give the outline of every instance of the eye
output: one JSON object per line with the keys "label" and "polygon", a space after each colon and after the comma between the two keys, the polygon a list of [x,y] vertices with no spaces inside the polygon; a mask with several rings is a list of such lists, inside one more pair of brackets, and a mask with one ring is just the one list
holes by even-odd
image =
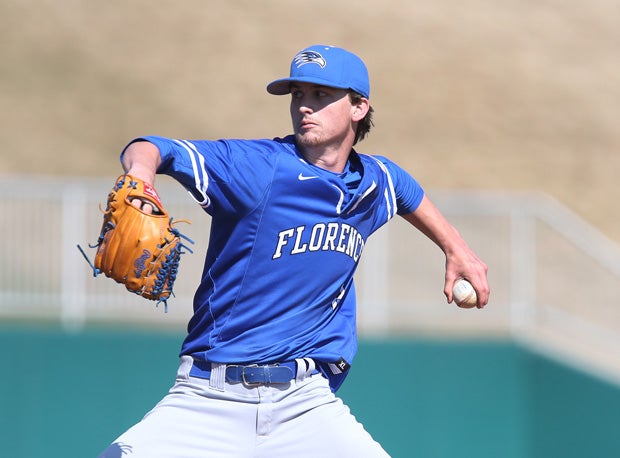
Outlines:
{"label": "eye", "polygon": [[303,96],[303,92],[299,90],[292,90],[291,93],[292,98],[295,99],[301,99]]}

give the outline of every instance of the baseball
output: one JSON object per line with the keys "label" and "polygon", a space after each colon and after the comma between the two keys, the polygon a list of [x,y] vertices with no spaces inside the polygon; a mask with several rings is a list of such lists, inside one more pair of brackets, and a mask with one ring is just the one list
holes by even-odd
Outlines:
{"label": "baseball", "polygon": [[453,298],[459,307],[466,308],[474,308],[477,304],[477,296],[475,291],[473,287],[467,280],[463,279],[458,279],[455,283],[453,287]]}

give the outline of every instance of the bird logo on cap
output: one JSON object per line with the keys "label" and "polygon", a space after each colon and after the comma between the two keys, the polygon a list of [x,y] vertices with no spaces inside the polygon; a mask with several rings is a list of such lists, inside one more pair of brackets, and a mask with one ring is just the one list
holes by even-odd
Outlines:
{"label": "bird logo on cap", "polygon": [[298,69],[305,64],[314,63],[318,65],[323,69],[326,65],[326,61],[321,54],[315,51],[304,51],[295,56],[293,61],[296,65]]}

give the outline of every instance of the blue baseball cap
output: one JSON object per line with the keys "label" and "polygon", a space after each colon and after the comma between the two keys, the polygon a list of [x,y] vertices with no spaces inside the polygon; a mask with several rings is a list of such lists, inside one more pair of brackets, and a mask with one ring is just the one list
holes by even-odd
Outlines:
{"label": "blue baseball cap", "polygon": [[291,63],[289,77],[276,80],[267,85],[267,91],[274,95],[284,95],[291,92],[290,85],[295,82],[304,83],[312,83],[324,86],[345,89],[350,89],[360,94],[365,98],[369,98],[370,88],[368,72],[365,64],[358,56],[341,48],[323,45],[313,45],[299,52],[293,59]]}

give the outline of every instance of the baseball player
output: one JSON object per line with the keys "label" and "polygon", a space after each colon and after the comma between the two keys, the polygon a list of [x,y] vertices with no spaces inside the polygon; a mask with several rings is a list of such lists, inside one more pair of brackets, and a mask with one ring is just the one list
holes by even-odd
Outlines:
{"label": "baseball player", "polygon": [[[156,174],[168,174],[184,186],[212,220],[210,238],[202,278],[195,294],[194,310],[182,348],[176,382],[165,397],[143,419],[113,442],[100,457],[297,457],[386,457],[387,453],[365,430],[335,394],[346,377],[357,350],[354,273],[370,235],[398,214],[442,248],[446,258],[445,292],[448,302],[452,302],[452,286],[458,278],[467,278],[477,291],[479,309],[487,305],[489,293],[485,265],[435,207],[414,178],[386,157],[361,154],[352,147],[366,136],[373,123],[367,67],[358,56],[338,47],[315,45],[300,51],[291,62],[289,77],[272,81],[266,88],[271,95],[289,95],[293,135],[272,139],[185,140],[150,136],[134,139],[120,154],[124,171],[153,185]],[[367,376],[379,379],[378,388],[389,388],[391,374],[387,376],[380,360]],[[380,389],[368,396],[381,396]]]}

